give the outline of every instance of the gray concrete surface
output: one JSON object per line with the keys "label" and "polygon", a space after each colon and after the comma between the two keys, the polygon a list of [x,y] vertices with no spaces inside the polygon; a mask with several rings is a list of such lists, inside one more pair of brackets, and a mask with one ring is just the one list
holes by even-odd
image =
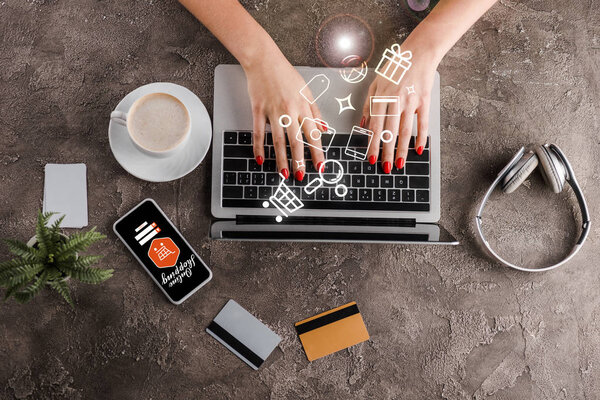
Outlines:
{"label": "gray concrete surface", "polygon": [[[593,219],[599,213],[600,5],[597,1],[500,1],[449,53],[439,68],[442,78],[443,225],[463,242],[458,248],[383,245],[225,243],[208,240],[210,163],[208,158],[195,172],[173,183],[145,183],[127,174],[111,156],[107,137],[108,113],[126,93],[145,82],[170,81],[187,86],[212,110],[213,70],[218,63],[235,62],[231,55],[175,1],[1,0],[0,11],[0,237],[30,238],[36,212],[41,206],[45,163],[85,162],[88,166],[90,223],[109,235],[107,246],[94,248],[117,273],[101,286],[72,285],[77,308],[72,310],[50,291],[24,306],[11,301],[0,305],[0,399],[252,399],[339,398],[376,399],[600,399],[600,286],[598,267],[598,222],[593,228],[587,245],[570,265],[555,272],[532,275],[509,271],[486,260],[474,239],[472,217],[475,206],[495,174],[522,144],[556,142],[569,155],[589,201]],[[112,222],[140,200],[149,196],[157,200],[214,270],[214,280],[180,307],[170,305],[111,232]],[[567,194],[551,195],[536,174],[515,195],[496,195],[488,213],[496,243],[510,258],[527,263],[557,259],[570,246],[578,226],[570,221],[577,205]],[[245,1],[245,6],[262,23],[294,64],[319,65],[311,43],[320,21],[341,11],[361,15],[374,27],[379,53],[388,42],[404,38],[417,23],[394,1]],[[284,337],[280,346],[258,372],[250,369],[203,331],[229,297],[236,300]],[[293,322],[351,300],[358,301],[372,340],[309,364],[294,331]],[[6,246],[1,246],[0,258],[8,257]]]}

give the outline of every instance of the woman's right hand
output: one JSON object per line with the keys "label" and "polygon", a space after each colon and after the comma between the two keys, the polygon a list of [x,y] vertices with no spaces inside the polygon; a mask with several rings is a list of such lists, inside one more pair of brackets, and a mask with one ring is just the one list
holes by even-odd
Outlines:
{"label": "woman's right hand", "polygon": [[[264,145],[266,122],[270,123],[278,171],[287,179],[290,174],[286,148],[286,132],[291,151],[292,161],[292,170],[296,179],[302,182],[306,172],[306,167],[304,162],[304,145],[302,141],[295,139],[304,118],[320,119],[321,115],[315,103],[311,104],[299,93],[305,84],[304,80],[278,49],[250,66],[244,66],[248,84],[248,89],[252,106],[253,122],[253,150],[257,164],[262,165],[265,159]],[[327,128],[316,124],[310,120],[306,120],[302,125],[305,141],[310,144],[311,159],[316,171],[324,161],[321,140],[314,140],[309,133],[316,129],[324,132]],[[279,123],[281,115],[289,115],[291,119],[291,125],[285,129]]]}

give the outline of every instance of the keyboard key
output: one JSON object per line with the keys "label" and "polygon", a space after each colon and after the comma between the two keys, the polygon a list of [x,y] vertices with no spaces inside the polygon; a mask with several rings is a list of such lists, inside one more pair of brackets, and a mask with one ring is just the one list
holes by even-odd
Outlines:
{"label": "keyboard key", "polygon": [[366,176],[366,186],[369,187],[375,188],[379,187],[379,176],[375,175],[370,175]]}
{"label": "keyboard key", "polygon": [[429,160],[429,150],[424,150],[422,154],[420,155],[417,154],[416,151],[409,150],[407,157],[407,161],[417,161],[428,162]]}
{"label": "keyboard key", "polygon": [[348,173],[351,174],[360,174],[361,167],[360,162],[356,161],[350,161],[348,164]]}
{"label": "keyboard key", "polygon": [[397,169],[394,164],[394,168],[393,166],[391,172],[393,175],[401,175],[405,173],[405,169],[404,167],[401,169]]}
{"label": "keyboard key", "polygon": [[393,202],[399,202],[401,199],[401,191],[397,189],[388,189],[388,193],[387,195],[388,201]]}
{"label": "keyboard key", "polygon": [[257,191],[258,193],[257,187],[253,186],[246,186],[244,189],[244,198],[248,198],[253,199],[257,198]]}
{"label": "keyboard key", "polygon": [[270,187],[266,187],[262,186],[264,187],[259,187],[258,195],[260,199],[268,199],[272,194],[272,188]]}
{"label": "keyboard key", "polygon": [[416,193],[416,201],[419,202],[424,203],[429,202],[429,191],[427,190],[417,190]]}
{"label": "keyboard key", "polygon": [[226,144],[236,144],[237,142],[237,132],[229,131],[225,131],[223,136],[225,145]]}
{"label": "keyboard key", "polygon": [[364,187],[365,185],[365,176],[361,175],[353,175],[352,178],[352,187]]}
{"label": "keyboard key", "polygon": [[402,201],[405,202],[414,202],[415,198],[415,191],[410,189],[406,190],[402,190]]}
{"label": "keyboard key", "polygon": [[[345,197],[341,197],[336,194],[336,192],[335,188],[330,188],[329,191],[330,192],[329,195],[331,200],[335,200],[340,201],[344,200]],[[340,193],[344,193],[342,192],[340,191]]]}
{"label": "keyboard key", "polygon": [[349,188],[345,198],[346,201],[356,201],[358,198],[358,189],[353,188]]}
{"label": "keyboard key", "polygon": [[249,158],[254,159],[253,150],[253,146],[237,145],[225,145],[224,148],[224,154],[223,152],[225,158]]}
{"label": "keyboard key", "polygon": [[319,188],[315,193],[315,200],[320,200],[324,201],[325,200],[329,200],[329,192],[328,188]]}
{"label": "keyboard key", "polygon": [[407,188],[407,177],[405,176],[395,176],[394,179],[394,187],[397,188]]}
{"label": "keyboard key", "polygon": [[393,186],[393,177],[388,175],[385,175],[380,177],[380,183],[381,187],[386,188],[392,188]]}
{"label": "keyboard key", "polygon": [[[370,202],[350,201],[346,198],[344,201],[325,201],[303,200],[304,205],[304,209],[319,209],[342,210],[370,210],[393,211],[430,211],[430,204],[413,202],[412,203],[394,202]],[[262,208],[263,199],[223,199],[222,204],[223,207]]]}
{"label": "keyboard key", "polygon": [[271,132],[265,132],[265,140],[266,144],[271,146],[273,145],[272,134]]}
{"label": "keyboard key", "polygon": [[304,190],[302,190],[301,195],[301,199],[304,200],[314,200],[315,198],[315,193],[309,194]]}
{"label": "keyboard key", "polygon": [[276,158],[276,152],[274,147],[270,146],[268,148],[268,153],[265,153],[269,159],[275,160]]}
{"label": "keyboard key", "polygon": [[256,171],[260,171],[262,170],[262,166],[258,164],[255,160],[249,160],[248,163],[248,170],[252,172]]}
{"label": "keyboard key", "polygon": [[[268,172],[276,172],[277,170],[276,161],[274,160],[266,160],[263,165],[263,171]],[[252,160],[248,160],[251,162],[252,162]]]}
{"label": "keyboard key", "polygon": [[301,194],[302,188],[298,187],[293,187],[289,189],[294,193],[296,197],[300,198]]}
{"label": "keyboard key", "polygon": [[310,147],[305,145],[304,148],[304,157],[306,160],[310,160],[311,158]]}
{"label": "keyboard key", "polygon": [[264,185],[265,183],[265,174],[263,173],[253,173],[252,176],[252,185],[259,186]]}
{"label": "keyboard key", "polygon": [[243,196],[243,188],[240,186],[223,186],[223,198],[242,198]]}
{"label": "keyboard key", "polygon": [[251,181],[251,174],[247,172],[242,172],[238,173],[238,184],[241,185],[249,185]]}
{"label": "keyboard key", "polygon": [[279,175],[275,173],[268,173],[266,177],[266,184],[270,186],[277,186],[279,183],[280,179],[281,179]]}
{"label": "keyboard key", "polygon": [[363,164],[363,173],[368,174],[374,174],[376,171],[376,166],[371,164],[367,162],[366,162],[364,163]]}
{"label": "keyboard key", "polygon": [[236,182],[236,173],[234,172],[225,172],[224,175],[224,184],[235,184]]}
{"label": "keyboard key", "polygon": [[246,171],[247,169],[248,163],[247,165],[247,160],[243,159],[224,159],[223,164],[223,169],[226,171]]}
{"label": "keyboard key", "polygon": [[239,132],[239,144],[252,144],[252,133],[250,132]]}
{"label": "keyboard key", "polygon": [[341,151],[342,149],[338,147],[330,147],[327,153],[327,158],[330,159],[339,160],[341,157]]}
{"label": "keyboard key", "polygon": [[359,189],[359,201],[371,201],[372,199],[372,189]]}
{"label": "keyboard key", "polygon": [[412,163],[408,162],[405,166],[407,175],[428,175],[429,173],[429,164],[427,163]]}
{"label": "keyboard key", "polygon": [[341,184],[345,185],[346,187],[350,187],[351,185],[351,176],[346,174],[344,174],[341,179],[338,183]]}
{"label": "keyboard key", "polygon": [[429,179],[428,177],[418,176],[410,176],[409,179],[410,188],[429,188]]}
{"label": "keyboard key", "polygon": [[[409,143],[409,148],[414,149],[415,147],[416,136],[412,136]],[[425,149],[428,149],[429,147],[430,142],[430,138],[428,137],[427,136],[426,146],[425,144]]]}
{"label": "keyboard key", "polygon": [[385,202],[386,200],[386,189],[375,189],[373,192],[373,197],[374,201],[381,201]]}

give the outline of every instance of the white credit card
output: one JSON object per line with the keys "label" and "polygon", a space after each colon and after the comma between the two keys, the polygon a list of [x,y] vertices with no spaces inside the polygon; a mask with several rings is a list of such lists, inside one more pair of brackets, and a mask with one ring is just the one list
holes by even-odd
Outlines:
{"label": "white credit card", "polygon": [[206,330],[207,332],[241,359],[254,369],[257,370],[277,346],[282,339],[259,320],[243,308],[233,300],[229,300],[212,322]]}
{"label": "white credit card", "polygon": [[46,164],[45,169],[45,174],[43,208],[43,212],[53,212],[57,213],[50,218],[49,225],[64,214],[65,218],[60,226],[70,228],[81,228],[88,225],[87,189],[86,168],[86,164]]}

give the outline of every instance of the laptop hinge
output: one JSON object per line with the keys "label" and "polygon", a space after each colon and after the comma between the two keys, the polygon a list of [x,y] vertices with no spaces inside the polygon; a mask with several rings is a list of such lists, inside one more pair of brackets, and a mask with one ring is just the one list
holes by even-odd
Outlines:
{"label": "laptop hinge", "polygon": [[274,216],[262,216],[238,215],[236,218],[236,224],[243,225],[253,224],[258,225],[264,224],[267,225],[273,224],[284,225],[335,225],[358,226],[362,225],[377,226],[416,227],[416,219],[402,218],[375,218],[353,217],[311,217],[305,216],[301,217],[295,216],[284,218],[282,222],[277,223]]}

